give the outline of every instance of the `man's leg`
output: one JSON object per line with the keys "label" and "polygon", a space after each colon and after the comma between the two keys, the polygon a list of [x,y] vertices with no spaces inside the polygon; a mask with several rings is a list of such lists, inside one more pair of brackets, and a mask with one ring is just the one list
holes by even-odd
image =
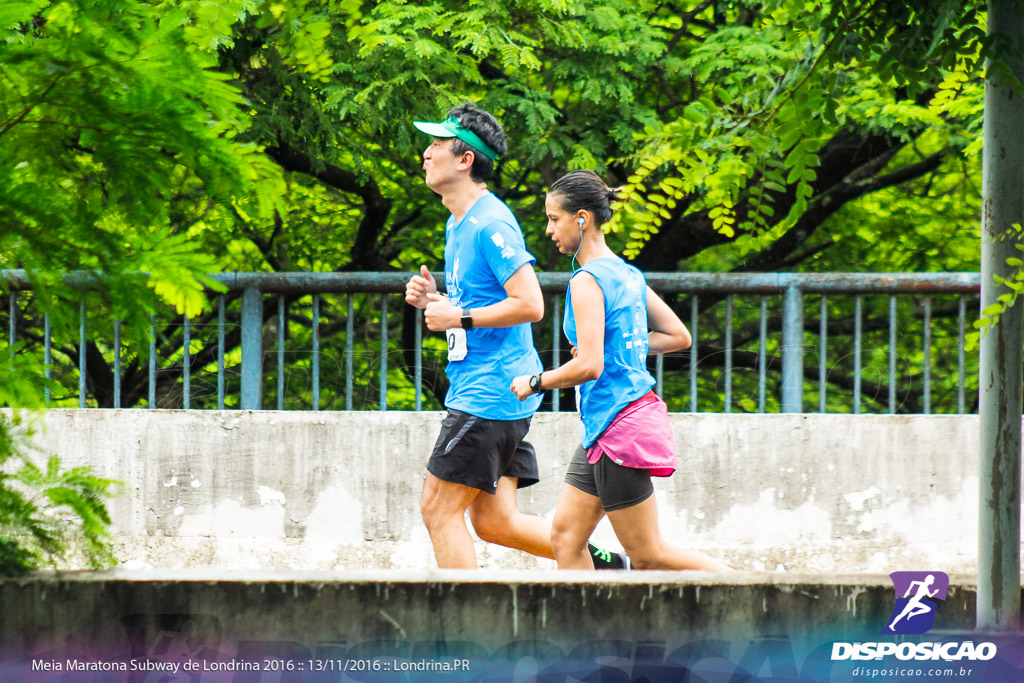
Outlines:
{"label": "man's leg", "polygon": [[442,480],[428,472],[421,500],[421,514],[430,535],[438,568],[457,568],[476,569],[477,561],[472,539],[465,522],[465,511],[482,491],[471,487]]}
{"label": "man's leg", "polygon": [[542,517],[523,513],[516,507],[516,494],[518,482],[516,478],[503,476],[499,480],[495,494],[482,493],[473,500],[469,507],[471,521],[478,536],[484,541],[524,551],[534,555],[554,560],[550,542],[551,523]]}
{"label": "man's leg", "polygon": [[563,484],[552,525],[551,544],[559,569],[595,569],[594,560],[588,539],[604,515],[599,498],[589,494],[569,484]]}

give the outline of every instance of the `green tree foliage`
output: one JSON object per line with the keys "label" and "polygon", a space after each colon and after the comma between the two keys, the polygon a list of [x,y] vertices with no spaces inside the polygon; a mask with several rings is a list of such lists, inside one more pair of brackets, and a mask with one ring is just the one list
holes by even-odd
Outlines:
{"label": "green tree foliage", "polygon": [[[976,270],[977,152],[981,107],[978,65],[984,51],[976,5],[943,2],[869,11],[869,3],[765,2],[711,0],[566,2],[561,0],[518,2],[278,2],[196,0],[185,4],[148,4],[138,11],[160,25],[168,15],[180,18],[175,55],[236,98],[214,107],[201,81],[179,77],[179,94],[219,123],[205,132],[239,158],[243,189],[224,202],[207,168],[193,168],[184,152],[168,157],[178,183],[161,225],[199,254],[214,256],[217,270],[324,271],[411,270],[421,263],[440,267],[445,210],[422,182],[420,153],[427,143],[410,125],[411,119],[436,119],[453,105],[472,99],[497,114],[510,134],[510,152],[499,162],[492,188],[512,205],[544,270],[565,267],[542,233],[544,187],[569,168],[593,167],[628,192],[612,238],[642,268],[653,271],[900,270]],[[364,377],[373,374],[382,353],[389,353],[389,384],[408,387],[411,380],[414,312],[394,298],[389,310],[393,352],[379,348],[380,304],[371,298],[353,321]],[[181,397],[182,321],[158,316],[156,335],[160,365],[158,403],[171,406]],[[337,392],[345,379],[341,332],[348,316],[345,298],[322,301],[321,349],[339,356],[322,382]],[[103,406],[113,400],[109,331],[89,338],[89,393]],[[311,300],[289,297],[285,336],[289,357],[307,355],[311,345]],[[145,356],[145,348],[126,356],[124,404],[145,400]],[[191,344],[193,367],[211,369],[216,359],[215,336],[196,333]],[[428,344],[427,386],[444,395],[443,361]],[[699,304],[706,334],[717,335],[722,303],[706,297]],[[724,339],[705,339],[702,367],[721,368]],[[893,68],[917,63],[903,54],[925,35],[927,69]],[[881,328],[888,302],[868,306],[866,324]],[[310,403],[303,361],[294,370],[302,406]],[[828,375],[846,401],[850,369]],[[277,308],[269,298],[264,310],[270,349]],[[74,379],[78,350],[64,343],[68,379]],[[212,330],[215,311],[193,317],[193,330]],[[837,320],[828,327],[837,345],[850,334]],[[235,366],[238,334],[227,339],[227,364]],[[377,399],[371,381],[359,395],[367,408]],[[962,39],[952,57],[942,48],[949,35]],[[707,393],[721,395],[720,376],[711,376]],[[116,315],[90,303],[98,322]],[[818,325],[809,301],[806,325],[810,332]],[[239,306],[234,294],[226,302],[229,321]],[[686,369],[682,357],[669,359],[669,370]],[[536,329],[538,340],[549,338],[548,322]],[[689,300],[673,302],[689,320]],[[61,339],[77,339],[74,329],[66,329]],[[26,23],[15,34],[27,41]],[[906,315],[922,317],[920,304]]]}
{"label": "green tree foliage", "polygon": [[[654,270],[866,269],[836,246],[862,239],[831,216],[859,199],[895,188],[906,204],[928,207],[936,191],[912,196],[907,185],[921,178],[919,188],[969,187],[972,159],[960,154],[980,119],[980,107],[963,107],[963,96],[947,98],[946,105],[960,107],[950,115],[866,70],[827,68],[815,43],[827,32],[828,8],[802,3],[802,11],[753,3],[606,3],[517,4],[377,3],[361,21],[374,32],[357,39],[335,31],[328,40],[336,66],[329,80],[315,81],[278,69],[274,39],[249,24],[224,57],[226,67],[238,71],[257,114],[252,131],[287,172],[291,187],[319,185],[330,203],[298,207],[273,225],[248,225],[235,234],[251,267],[282,269],[381,270],[441,264],[439,225],[446,213],[421,182],[418,141],[409,120],[438,117],[449,106],[471,98],[498,114],[513,136],[492,187],[515,207],[532,246],[546,268],[560,268],[559,257],[541,236],[540,199],[547,184],[567,169],[591,165],[617,183],[653,176],[661,192],[644,187],[622,213],[620,242],[643,268]],[[905,241],[907,254],[928,253],[935,233],[947,234],[949,223],[935,208],[936,219]],[[687,175],[668,173],[657,151],[678,155],[692,142]],[[880,216],[857,226],[863,233],[896,231]],[[973,268],[974,252],[963,248],[969,234],[950,249],[968,257],[954,268]],[[970,192],[954,209],[968,216],[977,204]],[[958,93],[975,85],[950,80],[945,90]],[[443,378],[432,376],[431,383],[443,391]],[[880,270],[897,269],[879,257]],[[746,177],[759,179],[747,192]],[[288,231],[288,224],[313,228]]]}
{"label": "green tree foliage", "polygon": [[[80,299],[88,297],[87,315],[92,319],[122,321],[127,337],[143,342],[151,335],[149,319],[166,302],[188,316],[210,307],[204,290],[220,288],[203,274],[225,267],[216,253],[199,248],[197,234],[232,226],[240,215],[266,221],[282,207],[285,188],[280,168],[254,143],[239,138],[253,119],[241,91],[218,66],[218,52],[231,43],[231,27],[243,16],[278,34],[283,66],[315,79],[332,65],[321,49],[328,25],[307,17],[307,2],[274,3],[209,0],[158,3],[130,0],[112,2],[13,0],[0,9],[0,268],[25,269],[34,291],[23,299],[25,340],[39,339],[44,311],[57,338],[75,338]],[[72,365],[90,354],[97,369],[111,354],[92,342],[83,347],[63,347]],[[96,272],[88,294],[80,286],[70,296],[60,274],[81,269]],[[143,280],[128,273],[147,273]]]}
{"label": "green tree foliage", "polygon": [[113,274],[145,270],[158,295],[188,312],[201,308],[203,279],[195,274],[214,265],[214,259],[187,249],[187,233],[172,231],[171,209],[177,194],[190,185],[198,185],[211,204],[228,203],[246,194],[245,178],[263,167],[254,148],[241,147],[230,139],[244,120],[238,106],[242,98],[208,65],[211,58],[190,47],[183,30],[188,16],[181,12],[155,13],[146,3],[34,2],[4,3],[4,46],[0,58],[0,200],[2,257],[7,267],[24,268],[38,276],[70,269],[88,269]]}
{"label": "green tree foliage", "polygon": [[115,562],[108,530],[111,520],[104,502],[122,486],[119,482],[95,476],[88,466],[63,470],[58,456],[50,455],[41,469],[36,463],[41,453],[33,453],[29,445],[34,431],[19,417],[0,416],[0,575],[19,575],[37,567],[81,564],[89,568],[102,568]]}
{"label": "green tree foliage", "polygon": [[[746,258],[742,269],[758,270],[796,258],[825,219],[852,200],[943,170],[941,164],[959,153],[975,153],[982,111],[977,65],[981,48],[975,10],[958,19],[964,35],[960,51],[917,72],[894,65],[903,56],[889,32],[908,20],[904,45],[920,39],[921,22],[948,24],[963,3],[942,3],[944,12],[894,12],[886,23],[859,24],[877,3],[736,2],[734,24],[726,11],[723,25],[693,50],[682,66],[696,82],[704,84],[687,105],[682,118],[645,130],[643,147],[633,157],[639,166],[626,185],[627,203],[618,220],[630,226],[629,253],[639,257],[645,244],[664,227],[701,220],[710,231],[694,249],[730,242],[745,248],[739,254],[757,252],[756,258]],[[914,154],[897,155],[908,147]]]}
{"label": "green tree foliage", "polygon": [[[105,501],[119,492],[122,486],[120,482],[96,476],[90,467],[63,468],[57,455],[43,453],[32,445],[35,429],[32,416],[22,409],[0,412],[0,576],[20,575],[40,566],[101,568],[115,563],[108,527],[111,523]],[[39,396],[25,379],[36,374],[35,368],[27,367],[27,356],[5,359],[0,368],[0,404],[36,408],[40,406]]]}
{"label": "green tree foliage", "polygon": [[[637,165],[625,186],[627,200],[616,226],[628,239],[626,250],[645,266],[671,270],[682,254],[695,270],[759,271],[764,270],[976,270],[979,161],[982,107],[981,61],[987,53],[980,3],[780,2],[760,3],[714,3],[716,27],[682,63],[698,86],[682,117],[644,130],[642,149],[628,158]],[[930,312],[953,346],[961,308],[956,301],[934,307],[922,299],[912,310],[900,310],[898,318],[923,320]],[[848,324],[853,307],[829,304],[830,361],[853,353]],[[887,405],[887,338],[864,339],[876,358],[864,358],[867,367],[883,370],[869,396]],[[922,349],[905,348],[900,341],[899,384],[921,388]],[[889,306],[885,297],[864,300],[864,329],[885,331]],[[949,409],[959,376],[955,356],[947,355],[937,373]],[[828,380],[848,405],[853,378],[848,364],[828,373]],[[816,300],[805,311],[806,332],[818,332]],[[896,402],[898,409],[921,410],[920,400],[905,395]],[[690,237],[685,246],[672,248],[681,233]],[[817,397],[809,390],[805,401],[813,406]]]}
{"label": "green tree foliage", "polygon": [[[181,201],[198,202],[206,213],[240,209],[259,216],[269,215],[280,198],[281,174],[256,145],[234,139],[250,122],[240,91],[216,68],[217,40],[243,6],[214,2],[175,3],[9,0],[0,7],[0,268],[25,270],[35,289],[26,298],[58,331],[71,329],[81,292],[70,292],[59,277],[68,270],[96,271],[102,307],[140,337],[148,333],[147,317],[161,300],[190,315],[206,306],[205,288],[215,284],[202,273],[217,269],[215,258],[190,246],[192,226],[182,223],[176,208]],[[31,435],[14,420],[0,417],[0,572],[16,572],[64,558],[76,542],[89,567],[111,562],[105,530],[110,521],[103,503],[115,483],[92,475],[87,467],[63,471],[55,456],[38,468],[28,445]],[[26,343],[19,341],[6,348],[0,404],[36,407],[44,369],[16,354]],[[302,41],[295,38],[289,59],[312,70],[325,68],[321,60],[301,55]],[[26,341],[41,321],[25,319]],[[143,288],[134,272],[147,272]],[[74,359],[86,349],[71,350]]]}

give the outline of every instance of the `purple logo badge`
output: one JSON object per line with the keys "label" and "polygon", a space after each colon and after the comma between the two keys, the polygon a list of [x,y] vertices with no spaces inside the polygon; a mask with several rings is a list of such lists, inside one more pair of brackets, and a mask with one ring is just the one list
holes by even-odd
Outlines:
{"label": "purple logo badge", "polygon": [[933,600],[945,600],[947,595],[949,579],[945,573],[938,571],[903,571],[890,574],[896,594],[896,603],[888,624],[881,634],[922,634],[928,631],[933,625],[938,604]]}

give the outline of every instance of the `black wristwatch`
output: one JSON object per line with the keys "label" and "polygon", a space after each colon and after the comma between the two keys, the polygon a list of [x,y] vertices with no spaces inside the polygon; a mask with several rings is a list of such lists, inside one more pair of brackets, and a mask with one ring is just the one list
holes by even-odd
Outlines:
{"label": "black wristwatch", "polygon": [[530,377],[529,384],[530,388],[533,393],[541,393],[543,390],[541,383],[541,377],[543,372],[534,375]]}
{"label": "black wristwatch", "polygon": [[460,324],[463,330],[473,330],[473,321],[471,315],[471,309],[467,309],[463,309]]}

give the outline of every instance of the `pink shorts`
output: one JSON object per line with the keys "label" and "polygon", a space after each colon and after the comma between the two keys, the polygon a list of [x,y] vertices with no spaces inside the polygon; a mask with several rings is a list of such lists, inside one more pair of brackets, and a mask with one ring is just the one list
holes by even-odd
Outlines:
{"label": "pink shorts", "polygon": [[674,439],[668,417],[666,404],[650,390],[648,393],[623,408],[587,451],[587,459],[590,464],[596,463],[603,453],[615,463],[625,467],[649,470],[651,476],[668,477],[676,470],[676,459]]}

